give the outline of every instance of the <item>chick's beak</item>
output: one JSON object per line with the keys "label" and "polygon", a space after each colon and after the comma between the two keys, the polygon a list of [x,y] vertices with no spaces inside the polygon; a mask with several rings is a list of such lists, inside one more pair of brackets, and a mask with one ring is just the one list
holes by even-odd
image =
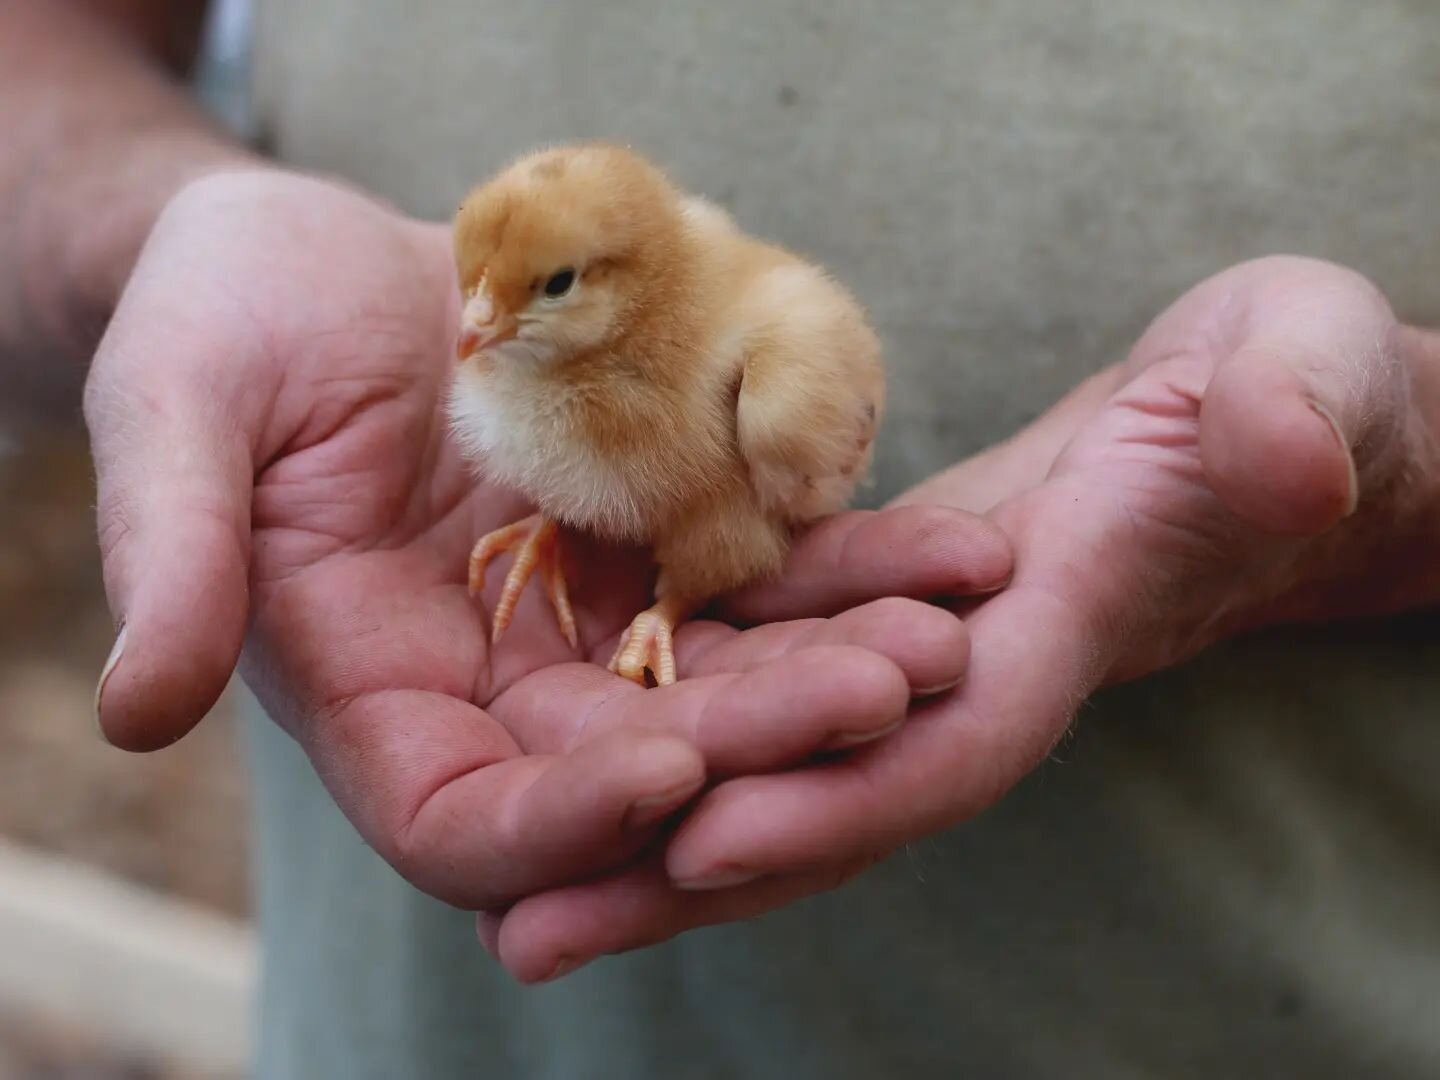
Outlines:
{"label": "chick's beak", "polygon": [[457,361],[462,362],[481,350],[513,338],[518,330],[515,321],[497,309],[487,292],[482,290],[475,293],[466,304],[462,314],[461,323],[456,349]]}

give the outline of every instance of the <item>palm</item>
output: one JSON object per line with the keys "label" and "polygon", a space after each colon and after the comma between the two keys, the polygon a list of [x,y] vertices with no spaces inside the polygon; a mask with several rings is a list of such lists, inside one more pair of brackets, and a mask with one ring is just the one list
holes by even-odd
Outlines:
{"label": "palm", "polygon": [[[137,748],[164,745],[196,721],[232,671],[243,636],[245,674],[273,717],[298,739],[342,808],[369,842],[420,888],[467,908],[490,906],[630,860],[704,783],[707,771],[774,770],[797,764],[838,738],[870,738],[903,718],[911,688],[953,684],[964,671],[963,627],[932,609],[889,605],[744,633],[701,624],[679,642],[690,679],[648,692],[588,662],[645,602],[648,568],[642,555],[578,544],[571,551],[580,571],[575,603],[584,656],[572,654],[545,607],[528,596],[498,648],[487,645],[484,614],[463,585],[465,556],[476,537],[522,513],[515,498],[478,482],[447,439],[443,403],[459,303],[445,229],[418,224],[326,183],[260,173],[202,180],[173,201],[155,228],[93,366],[86,404],[100,476],[100,516],[107,582],[127,643],[99,693],[101,722],[114,740]],[[818,530],[808,573],[773,591],[777,611],[794,615],[897,593],[960,592],[1004,578],[1009,553],[994,530],[958,515],[855,515]],[[833,584],[836,559],[879,561],[917,529],[929,535],[932,556],[893,574],[882,592]]]}
{"label": "palm", "polygon": [[[383,633],[360,636],[344,656],[344,668],[333,670],[309,654],[289,657],[294,679],[315,680],[338,698],[401,688],[434,691],[486,706],[521,678],[578,658],[562,640],[547,609],[526,601],[499,647],[489,645],[482,609],[464,587],[464,563],[474,538],[522,514],[523,506],[511,493],[484,485],[447,436],[443,403],[453,322],[443,232],[421,229],[415,258],[376,259],[374,251],[340,252],[340,264],[353,268],[354,279],[330,280],[324,293],[307,292],[303,318],[276,320],[293,334],[271,342],[275,354],[290,358],[281,393],[299,400],[294,412],[313,427],[284,433],[284,449],[257,475],[254,494],[252,582],[256,621],[278,640],[325,640],[338,627],[383,626]],[[583,553],[587,571],[577,595],[577,613],[587,654],[643,604],[648,572],[641,553],[608,551],[572,537],[572,555]],[[262,284],[266,294],[246,301],[247,309],[274,312],[291,295],[281,280]]]}

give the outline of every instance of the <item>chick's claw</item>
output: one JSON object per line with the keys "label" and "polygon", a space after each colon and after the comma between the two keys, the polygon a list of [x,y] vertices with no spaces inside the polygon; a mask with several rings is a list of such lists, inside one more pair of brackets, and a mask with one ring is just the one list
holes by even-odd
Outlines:
{"label": "chick's claw", "polygon": [[558,534],[550,556],[542,566],[542,582],[555,613],[560,630],[565,639],[572,649],[578,648],[578,633],[568,594],[568,585],[561,562]]}
{"label": "chick's claw", "polygon": [[578,647],[578,636],[561,560],[558,525],[540,515],[536,514],[484,535],[473,547],[469,561],[468,584],[471,596],[478,595],[483,588],[486,568],[495,557],[507,551],[514,551],[514,562],[507,576],[492,618],[492,643],[497,642],[510,623],[524,587],[538,568],[544,588],[554,610],[562,635],[572,648]]}
{"label": "chick's claw", "polygon": [[651,608],[637,615],[621,638],[619,645],[608,666],[609,670],[642,686],[646,685],[645,673],[647,669],[653,672],[658,686],[672,685],[676,680],[676,667],[673,649],[673,634],[676,623],[683,617],[683,608],[675,603],[662,600]]}

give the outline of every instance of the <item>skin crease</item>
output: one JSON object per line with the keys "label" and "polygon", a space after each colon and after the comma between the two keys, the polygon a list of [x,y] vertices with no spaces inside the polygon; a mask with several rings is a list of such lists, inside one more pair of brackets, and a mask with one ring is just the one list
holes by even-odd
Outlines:
{"label": "skin crease", "polygon": [[[897,847],[973,816],[996,800],[1048,753],[1091,690],[1181,661],[1224,634],[1278,622],[1381,613],[1432,604],[1440,594],[1440,506],[1436,443],[1440,336],[1401,327],[1375,287],[1353,272],[1311,260],[1280,257],[1239,265],[1196,287],[1156,320],[1125,362],[1095,375],[1021,434],[923,483],[895,504],[940,503],[986,513],[1006,529],[1016,546],[1015,580],[967,616],[973,655],[965,684],[917,708],[896,735],[837,763],[785,776],[740,778],[705,794],[662,852],[642,867],[541,895],[479,920],[480,939],[522,980],[554,978],[599,955],[653,943],[696,926],[747,918],[839,884]],[[762,592],[738,600],[739,611],[763,618],[770,609]]]}

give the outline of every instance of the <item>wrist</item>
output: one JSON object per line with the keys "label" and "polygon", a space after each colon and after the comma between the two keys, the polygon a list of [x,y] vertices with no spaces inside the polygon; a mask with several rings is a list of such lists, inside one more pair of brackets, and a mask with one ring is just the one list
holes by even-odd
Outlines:
{"label": "wrist", "polygon": [[18,269],[17,318],[6,321],[18,329],[17,351],[57,360],[83,360],[94,350],[154,222],[168,201],[186,185],[212,172],[258,165],[256,156],[203,127],[183,127],[137,133],[123,132],[108,140],[96,139],[54,156],[33,171],[19,197],[15,241]]}

